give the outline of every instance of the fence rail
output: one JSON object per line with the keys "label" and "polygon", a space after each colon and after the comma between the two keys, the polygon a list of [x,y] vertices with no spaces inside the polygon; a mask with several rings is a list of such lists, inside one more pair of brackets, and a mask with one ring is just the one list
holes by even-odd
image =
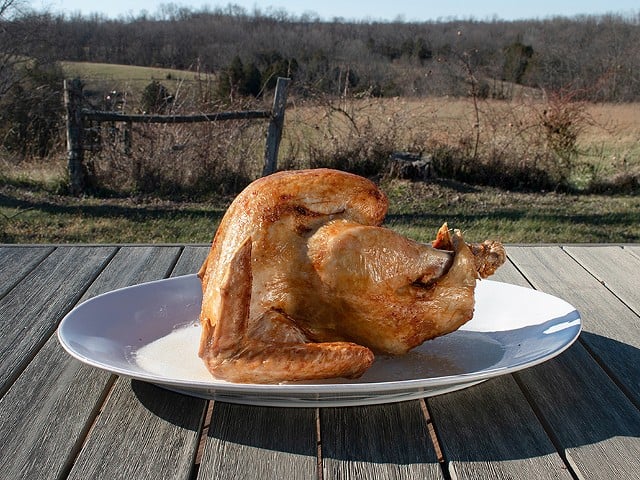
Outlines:
{"label": "fence rail", "polygon": [[271,118],[272,114],[272,110],[258,111],[237,111],[192,115],[158,115],[136,114],[125,114],[114,112],[87,110],[83,110],[82,115],[84,119],[102,122],[121,122],[144,123],[161,123],[165,124],[180,123],[190,123],[231,120],[262,119]]}
{"label": "fence rail", "polygon": [[70,192],[75,195],[83,193],[86,183],[86,174],[84,164],[84,127],[85,121],[101,122],[121,122],[126,124],[127,143],[131,142],[131,123],[159,123],[166,124],[189,123],[235,120],[269,119],[264,157],[263,175],[267,175],[276,171],[279,146],[282,134],[286,104],[287,89],[290,79],[281,77],[277,80],[272,109],[268,110],[235,111],[188,115],[162,115],[128,114],[82,109],[83,95],[81,80],[64,81],[64,98],[67,117],[67,155],[70,184]]}

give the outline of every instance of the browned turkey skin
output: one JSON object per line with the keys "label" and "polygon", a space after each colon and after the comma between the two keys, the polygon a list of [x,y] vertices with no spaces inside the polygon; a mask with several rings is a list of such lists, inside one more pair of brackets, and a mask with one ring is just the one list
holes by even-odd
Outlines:
{"label": "browned turkey skin", "polygon": [[490,275],[506,260],[501,243],[489,241],[475,245],[466,245],[459,231],[450,232],[445,223],[431,246],[418,243],[380,226],[387,211],[387,197],[369,180],[352,174],[326,169],[280,172],[253,182],[232,203],[218,228],[208,256],[198,274],[202,282],[203,298],[200,320],[203,329],[199,354],[214,377],[234,382],[263,383],[359,376],[373,363],[374,353],[402,354],[427,340],[453,331],[473,317],[475,280]]}

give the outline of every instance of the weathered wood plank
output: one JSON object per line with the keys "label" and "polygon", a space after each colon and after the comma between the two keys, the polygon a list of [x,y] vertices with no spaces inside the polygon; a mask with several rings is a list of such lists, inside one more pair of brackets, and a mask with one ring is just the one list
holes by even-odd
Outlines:
{"label": "weathered wood plank", "polygon": [[612,246],[602,246],[584,247],[568,246],[563,249],[577,261],[597,279],[633,310],[636,314],[640,315],[640,258],[632,254],[628,249]]}
{"label": "weathered wood plank", "polygon": [[[565,465],[525,397],[512,377],[508,375],[459,392],[427,399],[427,403],[435,426],[439,434],[444,457],[452,478],[572,478]],[[508,261],[492,276],[493,280],[529,287],[528,281]]]}
{"label": "weathered wood plank", "polygon": [[462,479],[489,478],[495,479],[502,478],[571,479],[571,474],[511,375],[507,375],[461,391],[427,399],[428,406],[441,441],[442,450],[452,478]]}
{"label": "weathered wood plank", "polygon": [[171,276],[177,276],[197,273],[206,258],[209,251],[210,247],[200,246],[186,246],[184,249],[173,271]]}
{"label": "weathered wood plank", "polygon": [[267,119],[271,117],[272,111],[254,110],[256,111],[234,111],[189,115],[159,115],[137,114],[125,114],[116,112],[104,111],[82,111],[82,117],[84,118],[101,122],[117,122],[150,123],[172,124],[183,123],[193,123],[236,120]]}
{"label": "weathered wood plank", "polygon": [[316,418],[314,409],[257,407],[215,402],[208,434],[201,461],[198,478],[215,479],[310,479],[317,478]]}
{"label": "weathered wood plank", "polygon": [[[557,448],[579,478],[636,478],[640,467],[640,420],[634,390],[630,387],[640,365],[636,337],[638,317],[617,298],[632,298],[633,291],[616,288],[615,267],[607,280],[601,268],[578,263],[558,247],[527,247],[529,254],[509,246],[510,257],[535,287],[566,299],[579,308],[586,322],[582,341],[553,360],[511,376],[506,376],[463,391],[428,400],[452,478],[566,478],[566,473],[558,456],[522,401],[521,389]],[[119,379],[110,391],[113,377],[69,358],[51,336],[0,400],[1,440],[0,471],[8,478],[62,478],[71,470],[71,478],[188,478],[193,464],[203,410],[192,406],[202,401],[174,394],[143,383]],[[261,408],[217,403],[198,478],[308,478],[344,476],[363,478],[403,478],[416,471],[415,478],[431,478],[421,470],[441,474],[437,461],[414,464],[409,452],[421,451],[425,420],[413,410],[396,414],[388,409],[421,402],[394,405],[321,410],[323,471],[317,472],[315,411]],[[185,247],[176,263],[178,249],[161,250],[159,263],[136,257],[155,256],[157,247],[132,247],[119,250],[96,280],[90,279],[75,292],[57,283],[64,295],[78,296],[91,283],[82,299],[126,284],[197,271],[209,247]],[[16,321],[31,321],[29,310],[14,300],[25,282],[17,282],[0,302],[0,314],[23,309]],[[39,278],[36,292],[47,291],[42,265],[54,265],[48,256],[23,275],[24,280]],[[523,284],[527,283],[514,267],[507,264],[493,279]],[[46,300],[35,299],[32,310],[50,315],[66,308],[43,305]],[[97,419],[75,464],[76,456],[93,421]],[[616,382],[592,359],[594,355]],[[0,330],[4,336],[4,316],[0,316]],[[67,269],[69,278],[76,273]]]}
{"label": "weathered wood plank", "polygon": [[515,247],[511,249],[511,257],[536,288],[564,299],[575,306],[580,311],[585,327],[580,339],[617,380],[621,384],[632,394],[636,404],[640,406],[640,319],[596,278],[565,252],[557,247],[537,247],[531,248]]}
{"label": "weathered wood plank", "polygon": [[442,473],[419,400],[400,403],[362,407],[336,408],[325,408],[320,410],[321,434],[321,444],[324,480],[347,478],[354,478],[378,480],[387,479],[429,479],[444,478]]}
{"label": "weathered wood plank", "polygon": [[[630,399],[637,400],[640,359],[640,351],[636,345],[638,320],[636,315],[623,304],[595,278],[559,247],[510,248],[510,257],[531,283],[537,288],[565,299],[577,307],[583,317],[585,328],[580,342],[555,359],[515,375],[554,438],[555,445],[560,448],[575,471],[584,478],[636,478],[640,465],[640,412]],[[626,396],[584,349],[582,342],[602,361],[606,363],[608,370],[631,397]]]}
{"label": "weathered wood plank", "polygon": [[568,462],[581,478],[599,478],[636,479],[640,470],[640,412],[615,384],[593,360],[581,343],[577,343],[559,357],[515,375],[552,433],[556,443],[563,450]]}
{"label": "weathered wood plank", "polygon": [[82,143],[83,132],[84,128],[81,110],[81,106],[83,102],[82,85],[80,79],[66,80],[65,78],[64,83],[63,94],[66,116],[67,163],[69,175],[69,189],[71,194],[77,195],[83,191],[86,181],[85,168],[83,160],[84,154]]}
{"label": "weathered wood plank", "polygon": [[0,300],[0,357],[2,361],[0,368],[0,394],[3,394],[12,382],[54,331],[63,316],[75,303],[114,253],[115,249],[108,247],[99,248],[59,247],[48,256],[17,285]]}
{"label": "weathered wood plank", "polygon": [[625,249],[625,250],[631,253],[638,258],[640,258],[640,245],[630,245],[622,247]]}
{"label": "weathered wood plank", "polygon": [[11,246],[7,247],[0,247],[0,299],[12,288],[53,250],[53,247],[30,247]]}
{"label": "weathered wood plank", "polygon": [[265,149],[263,173],[261,174],[264,176],[274,173],[277,168],[277,160],[284,122],[287,94],[287,89],[291,79],[280,77],[277,80],[271,115],[271,120],[268,128]]}
{"label": "weathered wood plank", "polygon": [[[57,478],[69,468],[115,377],[110,374],[83,364],[69,356],[58,343],[54,335],[48,341],[18,378],[0,401],[0,416],[3,420],[3,427],[0,431],[0,443],[3,453],[0,463],[0,470],[6,478]],[[121,248],[83,296],[81,301],[113,289],[163,277],[174,263],[178,248]]]}
{"label": "weathered wood plank", "polygon": [[85,445],[70,472],[68,479],[109,478],[189,479],[198,442],[205,400],[171,392],[144,382],[119,378]]}
{"label": "weathered wood plank", "polygon": [[60,346],[56,338],[52,336],[0,401],[0,415],[3,427],[0,431],[0,442],[2,449],[0,460],[0,469],[7,478],[56,478],[67,469],[68,463],[77,450],[113,381],[110,374],[89,367],[70,357]]}
{"label": "weathered wood plank", "polygon": [[[205,400],[174,393],[146,383],[118,377],[112,393],[71,470],[69,478],[189,478],[197,448],[206,404]],[[192,272],[201,261],[198,249],[190,253],[181,254],[176,263],[167,260],[161,273],[155,278],[162,278],[171,270],[173,276]],[[151,259],[157,257],[159,248],[152,248]],[[171,252],[172,260],[177,254],[179,249],[173,248]],[[122,459],[137,459],[123,464]],[[140,425],[145,425],[144,431],[140,432]],[[132,247],[133,251],[143,247]]]}

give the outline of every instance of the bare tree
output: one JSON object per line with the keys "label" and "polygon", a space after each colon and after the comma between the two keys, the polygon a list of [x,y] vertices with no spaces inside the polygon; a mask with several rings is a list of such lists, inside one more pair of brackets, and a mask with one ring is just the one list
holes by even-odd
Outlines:
{"label": "bare tree", "polygon": [[[469,95],[469,87],[494,87],[488,94],[508,98],[513,86],[519,84],[551,91],[571,85],[589,94],[589,99],[633,101],[640,98],[638,71],[640,67],[640,16],[560,17],[543,20],[491,21],[456,20],[418,23],[392,22],[348,22],[342,19],[324,22],[309,16],[295,17],[278,10],[248,12],[240,7],[232,6],[194,10],[169,3],[160,7],[157,14],[146,13],[116,20],[94,15],[87,17],[80,15],[64,16],[26,11],[25,0],[0,0],[0,96],[7,88],[9,78],[15,75],[26,58],[114,63],[187,69],[198,66],[198,71],[214,75],[228,67],[235,57],[240,57],[244,64],[259,63],[264,54],[274,52],[287,59],[295,59],[298,66],[295,88],[302,85],[337,93],[336,83],[342,66],[348,65],[352,76],[357,73],[358,85],[351,89],[355,94],[367,89],[386,95]],[[474,75],[460,68],[460,60],[473,67]],[[462,59],[455,52],[473,52],[472,58]]]}
{"label": "bare tree", "polygon": [[11,39],[11,21],[14,15],[20,11],[21,0],[0,0],[0,46],[0,84],[0,99],[12,85],[17,64],[18,65],[25,60],[18,54],[18,46]]}
{"label": "bare tree", "polygon": [[17,82],[21,80],[25,74],[26,68],[33,60],[39,49],[33,47],[37,44],[39,25],[34,16],[29,15],[26,0],[0,0],[0,99]]}
{"label": "bare tree", "polygon": [[44,156],[58,145],[58,134],[62,117],[61,94],[63,73],[50,53],[50,46],[46,40],[47,32],[46,27],[48,18],[46,14],[35,15],[26,8],[26,0],[0,0],[0,148],[19,156],[33,155]]}

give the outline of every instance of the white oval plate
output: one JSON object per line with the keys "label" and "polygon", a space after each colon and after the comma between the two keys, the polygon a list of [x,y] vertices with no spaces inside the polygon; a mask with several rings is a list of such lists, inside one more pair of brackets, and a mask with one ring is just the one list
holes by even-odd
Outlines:
{"label": "white oval plate", "polygon": [[240,384],[217,380],[210,376],[197,355],[200,330],[198,320],[201,304],[201,285],[196,275],[186,275],[115,290],[92,298],[75,307],[62,321],[58,329],[59,342],[68,353],[85,363],[123,376],[153,383],[168,389],[200,397],[244,404],[297,407],[362,405],[401,401],[442,394],[470,386],[491,378],[538,364],[561,353],[577,339],[582,327],[580,316],[575,308],[559,298],[534,290],[509,284],[485,280],[477,282],[475,317],[457,331],[427,342],[403,356],[393,357],[378,356],[373,365],[361,378],[355,380],[337,379],[315,382],[276,384]]}

